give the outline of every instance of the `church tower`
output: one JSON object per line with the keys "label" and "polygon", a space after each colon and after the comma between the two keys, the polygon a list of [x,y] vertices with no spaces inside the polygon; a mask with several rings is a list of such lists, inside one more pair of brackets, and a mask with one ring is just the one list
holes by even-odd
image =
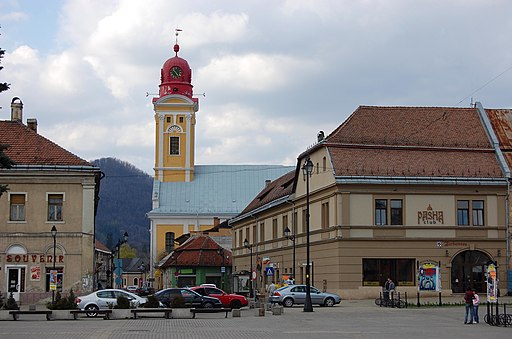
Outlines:
{"label": "church tower", "polygon": [[153,99],[155,115],[156,136],[155,151],[155,179],[164,182],[188,182],[193,181],[194,175],[195,124],[195,114],[200,106],[197,98],[193,98],[192,72],[186,60],[178,57],[179,47],[177,39],[174,48],[175,55],[166,61],[161,70],[161,81],[159,87],[159,96]]}

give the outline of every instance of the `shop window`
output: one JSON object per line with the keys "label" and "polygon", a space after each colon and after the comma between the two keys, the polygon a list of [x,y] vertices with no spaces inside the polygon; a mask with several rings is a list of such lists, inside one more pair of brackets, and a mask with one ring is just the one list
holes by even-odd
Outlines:
{"label": "shop window", "polygon": [[25,194],[11,194],[9,195],[10,201],[10,220],[13,221],[24,221],[25,219],[25,203],[26,199]]}
{"label": "shop window", "polygon": [[172,155],[178,155],[180,154],[179,147],[179,137],[171,136],[169,140],[169,154]]}
{"label": "shop window", "polygon": [[48,194],[48,216],[47,220],[50,221],[61,221],[63,220],[62,216],[63,200],[63,194]]}
{"label": "shop window", "polygon": [[388,277],[389,277],[395,282],[397,286],[415,286],[415,259],[375,259],[363,259],[363,286],[383,286]]}

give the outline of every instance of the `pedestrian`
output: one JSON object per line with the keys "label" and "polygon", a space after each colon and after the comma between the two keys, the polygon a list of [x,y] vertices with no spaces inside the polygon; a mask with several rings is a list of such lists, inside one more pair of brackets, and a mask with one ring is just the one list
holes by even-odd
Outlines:
{"label": "pedestrian", "polygon": [[272,297],[277,288],[273,281],[270,282],[272,283],[268,286],[267,290],[268,294],[268,301],[269,303],[273,303],[272,301]]}
{"label": "pedestrian", "polygon": [[[465,305],[465,317],[464,324],[469,324],[473,323],[473,316],[474,310],[473,303],[474,295],[472,289],[468,286],[465,293],[464,297]],[[468,322],[468,313],[470,318]]]}
{"label": "pedestrian", "polygon": [[474,299],[472,300],[473,302],[473,323],[479,323],[479,318],[478,311],[480,299],[477,291],[475,290],[477,289],[473,289],[473,293]]}
{"label": "pedestrian", "polygon": [[394,293],[395,291],[395,285],[391,278],[389,276],[384,286],[384,298],[389,300],[390,298],[390,293]]}

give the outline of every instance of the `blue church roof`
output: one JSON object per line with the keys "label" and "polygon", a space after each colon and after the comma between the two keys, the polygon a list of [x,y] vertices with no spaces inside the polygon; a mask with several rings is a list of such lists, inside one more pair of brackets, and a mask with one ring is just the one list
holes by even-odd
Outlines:
{"label": "blue church roof", "polygon": [[213,214],[217,216],[239,214],[265,186],[265,180],[274,180],[296,168],[292,166],[270,165],[196,165],[195,169],[194,180],[190,182],[161,182],[155,179],[153,190],[153,196],[159,196],[159,207],[147,213],[151,215],[203,215]]}

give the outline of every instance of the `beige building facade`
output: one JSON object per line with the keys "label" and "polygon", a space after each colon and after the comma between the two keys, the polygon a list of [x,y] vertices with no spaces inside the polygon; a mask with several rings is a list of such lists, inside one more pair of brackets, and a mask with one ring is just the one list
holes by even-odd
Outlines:
{"label": "beige building facade", "polygon": [[[438,288],[421,295],[463,293],[468,286],[486,293],[486,269],[490,263],[497,264],[500,290],[506,293],[507,285],[508,184],[509,170],[500,150],[494,142],[493,132],[482,107],[464,108],[374,107],[361,106],[341,125],[325,138],[320,132],[317,143],[299,156],[296,170],[275,181],[259,194],[240,215],[230,221],[233,228],[234,271],[256,271],[255,289],[262,293],[271,279],[281,283],[283,276],[294,276],[296,283],[305,283],[307,227],[307,182],[302,172],[305,161],[309,158],[315,167],[309,178],[310,242],[311,282],[317,288],[337,293],[346,299],[377,297],[386,279],[391,276],[399,290],[415,298],[423,268],[429,265],[437,267],[439,280]],[[286,237],[285,229],[290,229],[291,236]],[[251,248],[243,246],[246,238]]]}
{"label": "beige building facade", "polygon": [[[37,133],[37,122],[33,119],[29,119],[27,125],[22,123],[22,104],[20,99],[13,100],[11,120],[0,121],[0,143],[10,145],[4,152],[15,164],[11,168],[0,168],[0,183],[8,185],[9,190],[0,197],[0,291],[5,294],[13,293],[14,297],[23,304],[35,302],[50,297],[52,293],[49,279],[51,270],[57,270],[57,290],[67,293],[72,287],[76,294],[85,293],[94,289],[94,247],[95,215],[99,188],[100,170],[86,161],[69,152]],[[57,232],[54,239],[50,230],[55,226]]]}

